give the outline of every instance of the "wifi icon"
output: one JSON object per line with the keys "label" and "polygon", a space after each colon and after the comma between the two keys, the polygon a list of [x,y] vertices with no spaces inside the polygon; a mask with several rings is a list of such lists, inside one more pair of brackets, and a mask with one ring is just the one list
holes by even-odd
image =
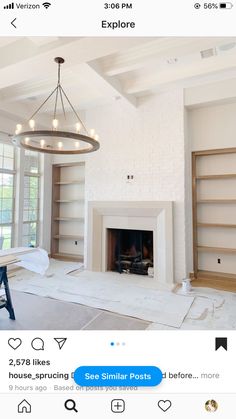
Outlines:
{"label": "wifi icon", "polygon": [[51,6],[51,3],[47,2],[44,2],[42,5],[47,9]]}

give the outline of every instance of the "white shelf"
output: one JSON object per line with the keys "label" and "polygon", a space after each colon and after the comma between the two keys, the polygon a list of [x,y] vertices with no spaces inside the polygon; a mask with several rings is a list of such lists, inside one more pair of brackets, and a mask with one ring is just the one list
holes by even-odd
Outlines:
{"label": "white shelf", "polygon": [[58,234],[60,235],[56,235],[55,234],[54,239],[59,240],[70,240],[83,241],[84,239],[84,237],[79,235],[62,235]]}
{"label": "white shelf", "polygon": [[64,204],[69,203],[73,203],[80,202],[84,203],[84,199],[72,199],[70,200],[56,200],[53,202],[60,203],[66,203]]}
{"label": "white shelf", "polygon": [[69,181],[65,181],[55,182],[54,185],[65,186],[70,185],[83,184],[85,183],[84,179],[80,179],[82,180]]}
{"label": "white shelf", "polygon": [[53,219],[55,220],[53,221],[65,221],[67,222],[72,221],[72,222],[76,221],[80,221],[80,222],[84,221],[84,218],[82,217],[57,217]]}
{"label": "white shelf", "polygon": [[83,262],[84,256],[82,255],[78,255],[66,253],[56,253],[52,255],[53,258],[61,260],[70,261]]}
{"label": "white shelf", "polygon": [[215,204],[213,203],[221,204],[225,204],[223,203],[230,204],[236,204],[236,199],[202,199],[197,201],[198,204]]}
{"label": "white shelf", "polygon": [[199,180],[209,180],[226,179],[234,179],[236,178],[236,174],[217,174],[213,175],[206,175],[196,176],[196,179]]}

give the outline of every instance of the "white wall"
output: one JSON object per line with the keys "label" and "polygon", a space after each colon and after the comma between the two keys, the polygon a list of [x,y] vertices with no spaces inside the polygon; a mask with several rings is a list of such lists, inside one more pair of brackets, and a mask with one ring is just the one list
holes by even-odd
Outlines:
{"label": "white wall", "polygon": [[[53,163],[69,161],[86,161],[86,201],[133,201],[174,201],[174,247],[175,281],[181,281],[186,275],[186,242],[185,219],[186,215],[185,200],[185,151],[183,90],[179,89],[140,100],[138,107],[134,108],[124,100],[115,101],[112,105],[91,109],[86,114],[86,125],[90,128],[94,127],[100,136],[101,146],[100,150],[92,154],[81,156],[76,159],[72,156],[53,156]],[[50,193],[51,181],[51,172],[46,168],[43,186],[43,193],[45,201],[42,205],[46,219],[42,220],[43,236],[42,245],[48,249],[50,238],[50,225],[51,203]],[[127,183],[126,174],[134,175],[133,183]]]}
{"label": "white wall", "polygon": [[208,149],[213,149],[231,147],[236,147],[236,102],[232,103],[217,104],[189,110],[189,133],[193,151]]}
{"label": "white wall", "polygon": [[[185,221],[185,213],[184,198],[185,194],[184,167],[185,152],[184,135],[184,116],[183,93],[181,89],[172,92],[150,97],[140,101],[138,108],[134,108],[124,100],[114,101],[113,105],[106,106],[87,111],[86,122],[88,127],[95,127],[101,139],[101,147],[99,151],[87,156],[86,167],[86,201],[117,201],[121,200],[142,201],[174,201],[174,234],[175,278],[178,282],[186,276]],[[134,175],[134,183],[126,183],[126,174]]]}

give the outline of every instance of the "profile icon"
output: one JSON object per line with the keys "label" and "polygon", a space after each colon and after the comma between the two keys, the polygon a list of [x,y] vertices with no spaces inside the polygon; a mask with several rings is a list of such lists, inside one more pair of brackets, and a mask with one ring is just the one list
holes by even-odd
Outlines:
{"label": "profile icon", "polygon": [[216,412],[218,408],[218,403],[214,400],[208,400],[205,404],[205,410],[208,412]]}

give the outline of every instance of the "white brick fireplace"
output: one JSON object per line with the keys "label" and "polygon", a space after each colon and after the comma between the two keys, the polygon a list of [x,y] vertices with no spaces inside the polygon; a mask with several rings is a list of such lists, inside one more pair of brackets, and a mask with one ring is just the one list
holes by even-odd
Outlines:
{"label": "white brick fireplace", "polygon": [[142,202],[136,201],[127,202],[123,201],[115,202],[117,201],[106,202],[92,201],[88,203],[88,224],[87,247],[87,269],[99,272],[106,272],[107,268],[107,244],[108,229],[118,229],[141,230],[153,231],[153,244],[154,280],[163,286],[170,287],[174,285],[173,264],[173,225],[172,202],[167,201],[151,202],[147,201]]}

